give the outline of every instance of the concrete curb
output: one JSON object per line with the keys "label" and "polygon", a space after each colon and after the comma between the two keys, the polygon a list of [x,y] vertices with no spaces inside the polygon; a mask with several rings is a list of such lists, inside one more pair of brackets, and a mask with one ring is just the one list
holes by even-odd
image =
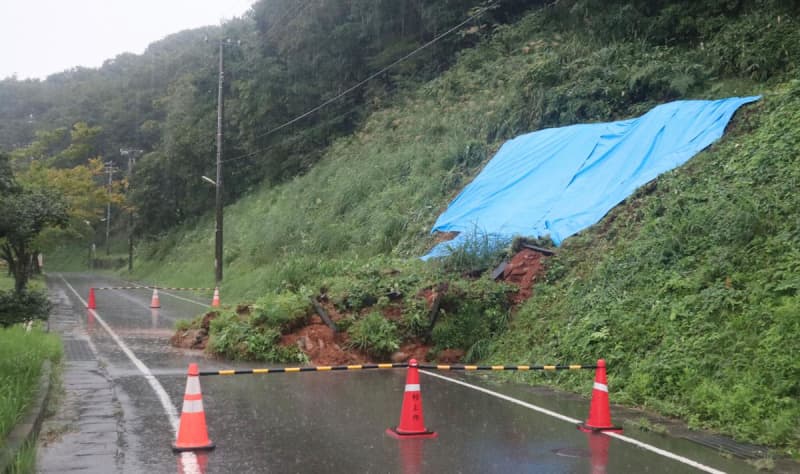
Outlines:
{"label": "concrete curb", "polygon": [[14,461],[18,453],[26,441],[34,440],[38,434],[41,427],[50,395],[51,381],[51,364],[49,360],[45,360],[42,366],[38,390],[35,397],[34,403],[29,407],[22,421],[18,423],[6,438],[4,446],[0,450],[0,472],[5,472]]}

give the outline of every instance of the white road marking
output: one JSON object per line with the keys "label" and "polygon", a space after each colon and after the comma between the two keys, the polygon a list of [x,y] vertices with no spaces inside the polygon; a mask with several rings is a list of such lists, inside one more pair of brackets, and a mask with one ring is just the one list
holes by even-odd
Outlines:
{"label": "white road marking", "polygon": [[[487,394],[541,413],[573,424],[579,424],[581,421],[529,403],[511,397],[485,388],[435,373],[423,370],[420,370],[421,373],[482,392]],[[696,468],[702,471],[714,474],[725,474],[724,472],[676,454],[620,434],[609,432],[604,432],[603,434],[620,440],[682,463]]]}
{"label": "white road marking", "polygon": [[[163,290],[159,290],[161,294],[165,294],[180,300],[195,304],[199,306],[206,307],[211,307],[210,303],[202,303],[186,298],[168,292]],[[127,283],[134,284],[138,285],[140,283],[125,280],[121,280]],[[149,286],[154,286],[152,285],[146,285]]]}
{"label": "white road marking", "polygon": [[[95,318],[142,374],[156,394],[162,406],[168,417],[174,436],[177,436],[179,421],[179,417],[176,408],[172,403],[168,394],[146,365],[139,359],[136,356],[127,345],[111,328],[95,310],[89,309]],[[192,452],[181,452],[181,459],[185,474],[200,474],[200,469],[196,455]],[[89,305],[63,276],[59,274],[60,278],[75,295],[84,306]]]}
{"label": "white road marking", "polygon": [[161,289],[160,294],[165,294],[171,297],[191,303],[196,304],[196,305],[208,308],[211,306],[210,303],[202,303],[183,297],[177,295],[163,290],[162,291]]}
{"label": "white road marking", "polygon": [[[146,378],[158,396],[172,424],[175,435],[177,435],[178,421],[177,411],[171,402],[163,387],[144,364],[139,360],[127,346],[111,329],[95,310],[90,310],[99,322]],[[541,413],[573,424],[579,424],[581,421],[509,396],[465,382],[428,371],[422,370],[420,372],[433,377],[470,388]],[[623,435],[611,432],[604,432],[607,436],[617,439],[693,467],[699,470],[714,474],[725,474],[725,472],[662,449]],[[190,452],[181,452],[185,474],[200,473],[195,454]],[[201,306],[210,307],[210,305],[204,304],[162,291],[161,293]],[[60,273],[59,276],[85,306],[87,303],[67,281]]]}

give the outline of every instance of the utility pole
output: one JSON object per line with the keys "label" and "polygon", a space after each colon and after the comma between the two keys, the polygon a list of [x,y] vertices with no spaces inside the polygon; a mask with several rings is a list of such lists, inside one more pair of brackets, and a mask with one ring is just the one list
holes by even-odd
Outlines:
{"label": "utility pole", "polygon": [[[128,231],[128,271],[132,273],[133,267],[133,211],[132,209],[129,210]],[[132,172],[133,166],[135,162],[135,158],[129,156],[128,163],[128,187],[130,187],[130,181],[132,177]]]}
{"label": "utility pole", "polygon": [[110,161],[105,163],[105,171],[108,175],[107,191],[109,198],[107,203],[106,222],[106,239],[105,237],[106,254],[110,256],[110,233],[111,211],[111,203],[110,199],[112,188],[112,178],[113,174],[116,170],[113,165],[113,162]]}
{"label": "utility pole", "polygon": [[[126,190],[128,200],[130,197],[130,185],[132,177],[133,168],[136,161],[136,156],[142,154],[144,151],[140,149],[134,149],[120,148],[120,156],[128,156],[128,167],[127,172],[128,186]],[[132,207],[128,214],[128,269],[130,273],[133,269],[133,221],[134,217]]]}
{"label": "utility pole", "polygon": [[219,46],[219,67],[218,90],[217,131],[216,176],[216,197],[215,201],[216,215],[215,248],[215,286],[219,286],[223,278],[223,211],[222,194],[223,190],[222,169],[223,133],[224,99],[223,95],[224,75],[224,64],[223,60],[224,44],[224,39],[220,39]]}

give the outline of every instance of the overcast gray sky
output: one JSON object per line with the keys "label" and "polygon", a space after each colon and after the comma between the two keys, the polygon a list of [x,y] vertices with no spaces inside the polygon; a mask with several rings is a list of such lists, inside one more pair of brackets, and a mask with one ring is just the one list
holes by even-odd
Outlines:
{"label": "overcast gray sky", "polygon": [[123,52],[142,53],[147,45],[168,35],[186,29],[207,25],[219,25],[221,20],[241,16],[256,0],[0,0],[0,79],[16,74],[19,79],[39,78],[77,66],[95,67]]}

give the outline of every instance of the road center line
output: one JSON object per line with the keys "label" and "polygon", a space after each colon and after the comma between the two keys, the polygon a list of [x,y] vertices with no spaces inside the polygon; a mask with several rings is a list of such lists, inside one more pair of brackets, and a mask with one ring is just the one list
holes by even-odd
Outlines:
{"label": "road center line", "polygon": [[[132,351],[127,345],[111,328],[95,310],[89,308],[89,311],[117,344],[125,354],[144,376],[148,383],[156,394],[169,419],[174,435],[177,436],[179,420],[177,411],[165,389],[155,377],[150,370]],[[199,474],[200,470],[196,455],[192,452],[182,452],[181,456],[185,474]],[[84,306],[89,306],[86,302],[68,281],[64,278],[62,274],[58,274],[60,278],[75,295]]]}
{"label": "road center line", "polygon": [[[485,388],[425,370],[420,370],[421,373],[453,383],[482,392],[484,393],[544,414],[573,424],[579,424],[581,421],[529,403]],[[679,455],[617,433],[606,432],[605,435],[634,445],[641,448],[696,468],[702,471],[714,474],[725,474],[724,472]]]}

